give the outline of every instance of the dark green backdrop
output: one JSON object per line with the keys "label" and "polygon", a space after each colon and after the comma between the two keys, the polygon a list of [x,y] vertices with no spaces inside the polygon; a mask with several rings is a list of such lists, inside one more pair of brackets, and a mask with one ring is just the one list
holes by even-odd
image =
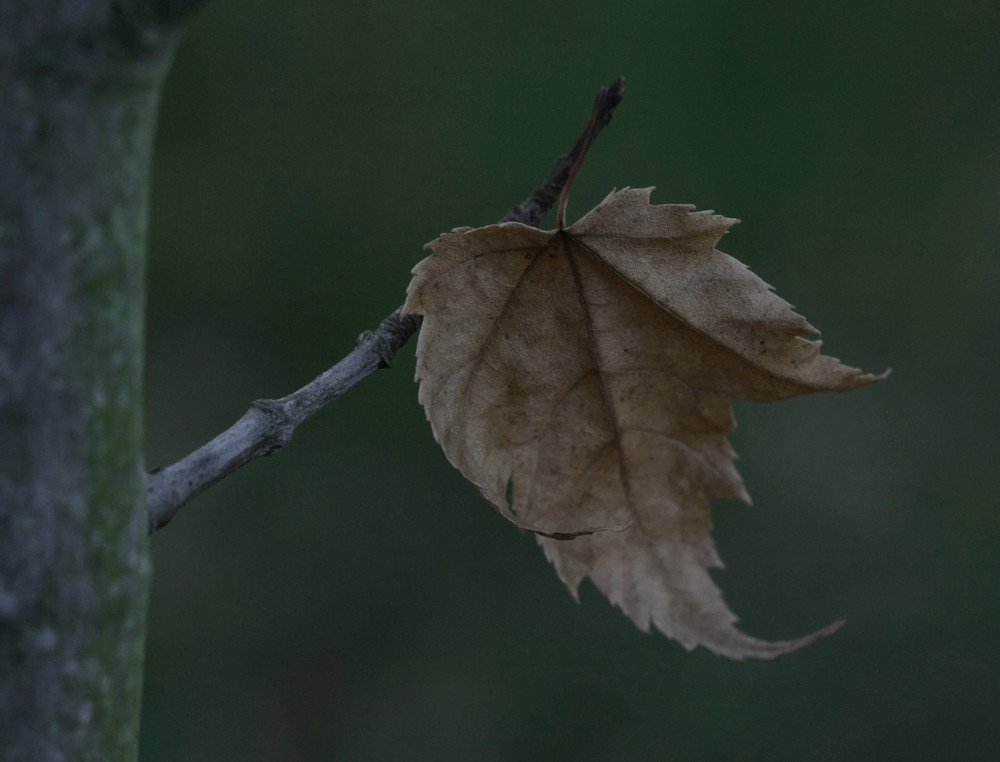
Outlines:
{"label": "dark green backdrop", "polygon": [[232,423],[254,398],[287,394],[329,366],[400,302],[423,243],[454,226],[489,224],[526,196],[578,134],[598,88],[625,74],[627,98],[588,159],[569,206],[574,219],[616,186],[658,186],[654,201],[687,202],[744,219],[722,242],[824,331],[828,352],[873,372],[893,367],[891,379],[873,388],[764,406],[737,403],[739,464],[756,504],[717,506],[715,536],[728,568],[716,576],[748,633],[769,638],[795,637],[845,615],[848,625],[836,636],[775,663],[734,663],[641,633],[586,583],[575,605],[531,539],[497,516],[443,459],[416,401],[412,342],[390,370],[375,376],[300,429],[288,451],[251,465],[198,499],[153,540],[156,562],[143,725],[143,760],[164,760],[983,760],[1000,758],[997,403],[996,323],[1000,315],[1000,5],[994,1],[694,2],[258,2],[214,0],[190,26],[167,87],[155,167],[150,268],[147,441],[150,466],[171,462]]}

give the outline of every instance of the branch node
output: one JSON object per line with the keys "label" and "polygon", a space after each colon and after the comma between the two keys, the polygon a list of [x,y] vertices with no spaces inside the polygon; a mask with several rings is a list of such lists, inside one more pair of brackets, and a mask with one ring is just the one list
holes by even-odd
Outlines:
{"label": "branch node", "polygon": [[371,347],[378,358],[378,368],[387,368],[391,367],[395,352],[391,339],[374,331],[364,331],[358,338],[356,347],[366,352]]}
{"label": "branch node", "polygon": [[272,399],[256,399],[251,404],[251,408],[260,412],[267,418],[269,424],[266,428],[269,435],[264,443],[264,448],[260,455],[266,456],[271,455],[283,449],[291,442],[296,426],[296,422],[282,403]]}

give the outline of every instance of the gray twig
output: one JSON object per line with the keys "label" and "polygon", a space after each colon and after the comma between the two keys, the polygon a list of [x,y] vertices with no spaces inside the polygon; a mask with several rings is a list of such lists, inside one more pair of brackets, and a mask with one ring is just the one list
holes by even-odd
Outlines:
{"label": "gray twig", "polygon": [[[278,452],[289,443],[295,430],[302,422],[376,371],[389,366],[397,352],[419,328],[421,320],[418,315],[402,315],[399,307],[373,331],[363,334],[352,352],[304,387],[280,399],[255,401],[244,415],[228,429],[178,462],[150,472],[147,478],[148,530],[152,533],[169,523],[183,506],[199,494],[252,460]],[[596,133],[610,122],[613,111],[621,100],[624,84],[621,79],[602,90],[587,126],[570,151],[558,161],[548,179],[523,203],[509,212],[501,221],[536,225],[555,202],[573,167]]]}

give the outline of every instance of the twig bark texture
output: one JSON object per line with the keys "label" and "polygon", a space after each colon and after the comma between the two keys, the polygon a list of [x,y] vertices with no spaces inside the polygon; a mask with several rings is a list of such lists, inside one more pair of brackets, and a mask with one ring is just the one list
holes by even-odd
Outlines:
{"label": "twig bark texture", "polygon": [[[362,334],[354,350],[306,386],[280,399],[257,400],[234,425],[178,462],[150,473],[147,479],[148,527],[150,534],[168,524],[183,506],[199,494],[252,460],[281,451],[290,441],[294,431],[302,422],[376,371],[389,366],[397,352],[420,327],[420,317],[412,315],[402,315],[398,307],[375,331]],[[556,201],[571,172],[600,130],[608,124],[623,95],[624,81],[620,79],[600,91],[588,124],[569,152],[560,158],[547,180],[528,197],[499,221],[536,225]]]}

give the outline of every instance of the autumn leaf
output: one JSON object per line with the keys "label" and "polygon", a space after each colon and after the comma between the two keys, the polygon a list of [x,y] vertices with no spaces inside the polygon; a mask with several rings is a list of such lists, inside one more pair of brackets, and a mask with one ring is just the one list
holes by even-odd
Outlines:
{"label": "autumn leaf", "polygon": [[428,244],[433,253],[416,266],[403,312],[424,315],[417,348],[419,398],[445,454],[501,514],[520,527],[536,533],[545,553],[574,596],[586,576],[645,632],[652,625],[690,650],[699,644],[730,658],[775,658],[834,631],[840,622],[796,641],[766,642],[740,632],[708,570],[722,566],[711,537],[711,500],[734,498],[750,502],[726,436],[735,427],[730,397],[769,402],[811,392],[854,389],[878,379],[821,354],[816,330],[744,265],[714,248],[735,220],[685,205],[650,205],[650,189],[626,189],[614,192],[578,222],[564,229],[543,231],[517,223],[457,229]]}

